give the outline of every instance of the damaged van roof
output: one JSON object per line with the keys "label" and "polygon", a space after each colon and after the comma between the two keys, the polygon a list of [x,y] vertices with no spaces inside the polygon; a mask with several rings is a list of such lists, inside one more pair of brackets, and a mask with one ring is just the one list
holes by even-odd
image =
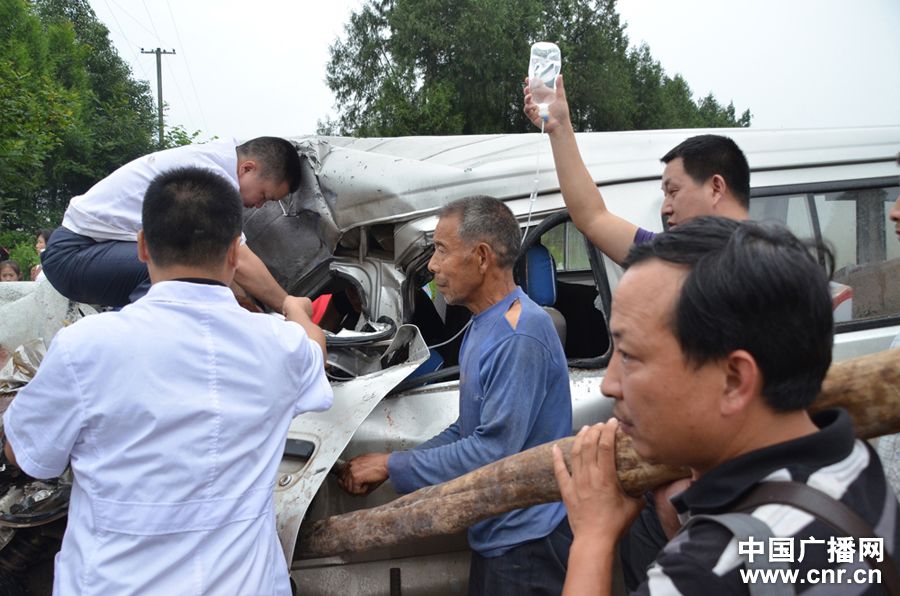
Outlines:
{"label": "damaged van roof", "polygon": [[[539,133],[521,134],[401,137],[395,138],[299,137],[290,139],[312,164],[325,201],[332,210],[334,221],[340,232],[358,226],[412,218],[429,213],[455,199],[480,193],[506,200],[530,196],[537,180],[538,193],[559,191],[548,137]],[[898,127],[860,129],[772,130],[742,129],[680,129],[676,130],[582,133],[577,135],[579,148],[591,174],[598,185],[658,178],[663,170],[658,160],[670,149],[690,136],[708,133],[732,137],[746,154],[752,170],[788,164],[805,165],[847,159],[847,145],[858,145],[858,160],[895,158]]]}
{"label": "damaged van roof", "polygon": [[[402,267],[423,240],[423,229],[433,225],[428,217],[453,200],[472,195],[489,195],[505,201],[519,219],[538,222],[543,214],[564,208],[547,134],[519,134],[369,138],[306,136],[290,138],[301,155],[302,176],[299,189],[284,200],[245,211],[244,230],[249,247],[264,261],[281,285],[294,290],[301,279],[335,254],[337,247],[366,252],[367,235],[358,233],[363,226],[375,230],[377,224],[407,224],[377,231],[379,243]],[[865,176],[866,166],[895,161],[900,126],[862,128],[801,130],[699,129],[589,133],[577,134],[579,149],[594,181],[605,190],[608,204],[622,216],[638,222],[655,216],[662,198],[657,183],[664,169],[659,158],[688,137],[709,133],[729,136],[735,140],[747,156],[755,181],[760,173],[797,171],[803,167],[860,164],[853,172]],[[622,204],[616,201],[615,188],[645,181],[647,194],[640,204]],[[767,175],[768,183],[803,182],[802,175]],[[536,202],[527,200],[536,190]]]}

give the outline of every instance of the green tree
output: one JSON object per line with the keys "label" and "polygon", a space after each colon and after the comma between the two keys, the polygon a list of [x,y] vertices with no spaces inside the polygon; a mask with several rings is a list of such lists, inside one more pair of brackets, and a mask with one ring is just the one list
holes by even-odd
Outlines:
{"label": "green tree", "polygon": [[7,250],[9,254],[9,258],[17,262],[21,269],[24,281],[30,281],[30,270],[40,262],[38,254],[34,247],[35,243],[35,238],[33,234],[22,231],[2,231],[0,234],[0,248]]}
{"label": "green tree", "polygon": [[521,111],[521,91],[530,43],[543,39],[556,41],[562,52],[574,128],[587,131],[711,126],[749,126],[749,110],[737,118],[733,104],[724,108],[712,94],[695,102],[684,78],[667,76],[646,45],[631,49],[612,0],[368,0],[345,26],[345,37],[333,43],[326,82],[335,94],[339,113],[337,120],[320,123],[320,133],[378,136],[520,132],[532,129]]}
{"label": "green tree", "polygon": [[71,130],[47,164],[47,191],[49,206],[56,211],[64,209],[70,197],[85,191],[98,180],[122,164],[156,149],[155,134],[155,113],[152,94],[147,83],[133,79],[130,69],[118,54],[109,39],[107,27],[100,22],[86,0],[33,0],[33,6],[48,30],[66,30],[70,36],[58,42],[58,54],[70,57],[72,75],[64,77],[78,91],[81,101],[80,126]]}
{"label": "green tree", "polygon": [[[110,43],[108,30],[96,17],[86,0],[0,0],[0,177],[0,230],[19,231],[28,239],[35,229],[57,225],[70,198],[84,191],[119,166],[139,156],[157,149],[155,109],[148,83],[134,79],[129,68]],[[166,131],[165,148],[195,142],[200,132],[188,133],[182,126],[175,126]]]}
{"label": "green tree", "polygon": [[[201,131],[188,132],[182,125],[166,126],[162,149],[167,149],[190,144],[206,142],[200,140]],[[207,140],[211,141],[219,137],[215,136]],[[167,105],[164,101],[164,107]]]}
{"label": "green tree", "polygon": [[46,30],[28,4],[21,0],[0,0],[0,113],[4,114],[0,122],[0,205],[3,227],[12,228],[35,222],[41,209],[39,198],[46,185],[45,167],[54,151],[64,144],[66,137],[78,126],[81,104],[78,91],[66,85],[68,78],[73,78],[67,69],[76,57],[55,55],[50,51],[68,32],[55,27]]}

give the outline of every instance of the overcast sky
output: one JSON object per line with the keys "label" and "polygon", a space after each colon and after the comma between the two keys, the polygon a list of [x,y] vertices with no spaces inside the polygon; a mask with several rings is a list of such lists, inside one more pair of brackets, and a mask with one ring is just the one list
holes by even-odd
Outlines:
{"label": "overcast sky", "polygon": [[[682,73],[697,97],[713,92],[722,103],[733,101],[738,112],[750,108],[753,128],[784,128],[900,124],[900,2],[893,0],[761,0],[739,3],[716,0],[619,0],[619,10],[632,46],[645,41],[668,74]],[[156,56],[141,54],[141,48],[175,50],[176,54],[163,56],[163,96],[169,107],[166,121],[209,136],[248,138],[266,133],[287,136],[315,133],[317,120],[335,116],[332,95],[324,81],[329,45],[341,35],[351,12],[362,4],[360,0],[257,0],[251,3],[233,0],[89,0],[99,19],[109,27],[111,39],[138,78],[147,79],[156,94]],[[523,56],[523,75],[527,69],[528,56]]]}

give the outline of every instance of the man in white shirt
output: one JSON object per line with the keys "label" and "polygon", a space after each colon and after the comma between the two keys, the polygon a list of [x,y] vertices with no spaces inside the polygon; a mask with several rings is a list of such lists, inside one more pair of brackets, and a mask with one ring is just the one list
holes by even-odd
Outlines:
{"label": "man in white shirt", "polygon": [[[71,199],[60,228],[55,231],[42,257],[44,273],[53,286],[66,297],[79,302],[117,307],[133,302],[145,294],[151,285],[147,268],[138,258],[136,240],[141,224],[141,207],[145,193],[151,181],[161,174],[178,167],[201,167],[220,174],[240,193],[244,207],[259,207],[268,201],[280,199],[299,188],[301,167],[298,153],[290,142],[277,137],[260,137],[238,145],[233,139],[174,148],[147,155],[127,163],[96,184],[85,193]],[[243,242],[234,281],[249,294],[274,310],[279,310],[287,294],[274,279],[264,264]]]}
{"label": "man in white shirt", "polygon": [[228,287],[239,265],[242,200],[229,181],[205,168],[184,168],[164,173],[149,185],[143,207],[143,229],[137,235],[137,250],[154,283],[145,297],[121,310],[87,317],[57,333],[34,379],[22,389],[5,414],[6,456],[34,478],[57,477],[71,463],[73,482],[67,531],[56,559],[53,594],[156,594],[291,595],[286,563],[275,530],[273,486],[291,418],[299,413],[329,408],[333,397],[324,373],[325,343],[323,332],[308,319],[312,308],[307,298],[287,297],[282,307],[287,321],[241,309]]}

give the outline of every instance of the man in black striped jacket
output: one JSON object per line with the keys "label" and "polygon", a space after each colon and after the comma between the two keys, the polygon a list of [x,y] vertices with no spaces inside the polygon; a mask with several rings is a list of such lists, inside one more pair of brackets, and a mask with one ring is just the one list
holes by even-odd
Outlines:
{"label": "man in black striped jacket", "polygon": [[[871,536],[840,536],[821,519],[789,505],[767,504],[750,511],[770,529],[775,538],[742,540],[714,521],[700,519],[676,535],[656,558],[637,594],[744,594],[778,584],[800,594],[883,594],[889,580],[870,570],[870,561],[900,554],[900,509],[873,450],[855,437],[848,415],[842,410],[829,410],[811,418],[805,411],[817,395],[831,362],[833,323],[827,276],[805,246],[783,227],[715,218],[697,218],[632,249],[614,298],[610,326],[616,347],[603,384],[603,392],[617,400],[613,422],[581,430],[573,450],[571,475],[557,452],[556,472],[574,536],[564,594],[609,594],[615,545],[644,504],[624,494],[616,481],[613,448],[616,427],[630,435],[639,454],[652,461],[692,467],[696,481],[672,501],[682,523],[694,516],[729,513],[760,481],[801,482],[843,503],[873,529]],[[743,565],[748,557],[784,564],[783,575],[755,576]]]}

